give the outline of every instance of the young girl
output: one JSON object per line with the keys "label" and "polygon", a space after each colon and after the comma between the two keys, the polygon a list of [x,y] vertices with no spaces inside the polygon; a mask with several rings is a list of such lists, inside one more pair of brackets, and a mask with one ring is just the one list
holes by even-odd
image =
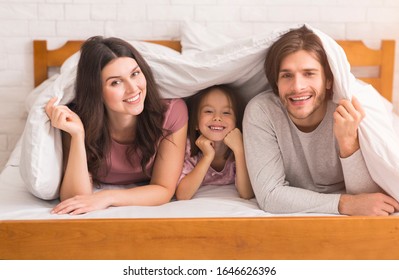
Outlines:
{"label": "young girl", "polygon": [[254,196],[248,174],[246,165],[241,130],[240,132],[243,111],[237,95],[229,85],[217,85],[202,90],[188,99],[188,103],[190,115],[189,120],[189,137],[187,141],[186,156],[181,177],[176,192],[176,196],[177,200],[191,199],[201,185],[215,184],[216,185],[235,184],[241,198],[249,199]]}
{"label": "young girl", "polygon": [[[79,214],[112,206],[135,205],[159,205],[170,201],[174,194],[183,164],[187,130],[187,107],[182,99],[165,101],[161,99],[150,67],[134,47],[121,39],[96,36],[89,39],[83,44],[77,70],[76,87],[76,95],[72,109],[66,106],[54,106],[56,99],[51,99],[45,108],[53,126],[63,131],[64,171],[60,192],[61,202],[51,212],[59,214]],[[123,189],[104,189],[93,193],[93,183],[100,186],[103,184],[124,185],[140,183],[141,186]]]}

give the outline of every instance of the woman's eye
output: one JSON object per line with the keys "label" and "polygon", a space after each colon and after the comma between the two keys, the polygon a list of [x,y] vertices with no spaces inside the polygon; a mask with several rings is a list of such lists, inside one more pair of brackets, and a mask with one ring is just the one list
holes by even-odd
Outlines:
{"label": "woman's eye", "polygon": [[132,73],[132,76],[137,76],[141,73],[138,71],[136,71]]}
{"label": "woman's eye", "polygon": [[111,86],[116,86],[120,84],[121,82],[119,80],[115,80],[111,82]]}

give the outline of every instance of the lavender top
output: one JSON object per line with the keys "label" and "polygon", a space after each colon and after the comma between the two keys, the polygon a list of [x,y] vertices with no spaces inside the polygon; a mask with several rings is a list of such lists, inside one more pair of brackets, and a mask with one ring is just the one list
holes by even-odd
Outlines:
{"label": "lavender top", "polygon": [[[208,170],[201,185],[226,185],[235,183],[236,169],[234,158],[231,155],[227,160],[224,167],[222,171],[217,171],[210,166]],[[190,153],[190,142],[188,139],[187,141],[185,159],[181,176],[180,177],[179,182],[188,174],[189,174],[203,156],[202,153],[197,153],[199,154],[191,158]]]}

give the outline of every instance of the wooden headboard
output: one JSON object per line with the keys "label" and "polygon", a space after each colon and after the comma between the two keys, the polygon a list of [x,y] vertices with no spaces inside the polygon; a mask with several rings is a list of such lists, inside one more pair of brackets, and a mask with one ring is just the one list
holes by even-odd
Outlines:
{"label": "wooden headboard", "polygon": [[[376,50],[368,48],[362,41],[349,41],[341,40],[336,42],[338,42],[343,48],[352,67],[360,67],[371,66],[379,68],[378,77],[357,77],[360,79],[372,85],[383,96],[392,103],[394,68],[395,40],[382,40],[380,49]],[[37,86],[48,78],[48,71],[50,67],[60,67],[65,60],[71,55],[79,50],[83,41],[69,41],[64,45],[58,49],[52,50],[47,50],[47,42],[43,40],[34,40],[34,84]],[[181,52],[181,45],[179,41],[155,40],[150,42],[166,46]]]}
{"label": "wooden headboard", "polygon": [[[79,50],[81,46],[84,41],[69,41],[59,48],[58,49],[50,50],[47,47],[47,41],[43,40],[33,40],[34,58],[34,85],[35,87],[39,85],[48,78],[48,72],[50,67],[61,67],[62,63],[70,56]],[[181,50],[181,46],[180,41],[162,40],[147,40],[146,42],[154,43],[165,46],[180,52]]]}
{"label": "wooden headboard", "polygon": [[394,65],[395,47],[395,40],[382,40],[380,49],[377,50],[368,48],[362,41],[337,41],[341,46],[343,48],[352,67],[362,67],[375,66],[379,68],[378,75],[377,77],[357,77],[360,79],[370,84],[383,96],[388,100],[392,102],[393,90]]}

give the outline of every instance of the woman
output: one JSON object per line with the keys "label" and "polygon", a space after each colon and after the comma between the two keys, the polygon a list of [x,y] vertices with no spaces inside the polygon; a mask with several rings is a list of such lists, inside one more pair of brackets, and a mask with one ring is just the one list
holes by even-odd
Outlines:
{"label": "woman", "polygon": [[[67,106],[54,106],[56,99],[51,99],[45,108],[53,126],[63,131],[64,165],[64,173],[60,191],[61,202],[51,212],[59,214],[80,214],[113,206],[136,205],[159,205],[170,201],[174,193],[183,163],[187,128],[187,109],[183,100],[161,100],[150,67],[134,47],[121,39],[96,36],[89,39],[82,45],[76,80],[76,97],[70,110]],[[93,185],[109,184],[116,185],[143,184],[133,188],[93,191]]]}

